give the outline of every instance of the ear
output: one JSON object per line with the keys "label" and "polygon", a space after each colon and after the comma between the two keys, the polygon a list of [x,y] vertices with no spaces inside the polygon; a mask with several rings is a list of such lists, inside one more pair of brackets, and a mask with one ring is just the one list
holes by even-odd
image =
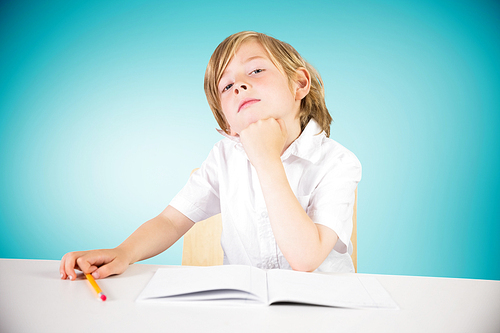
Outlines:
{"label": "ear", "polygon": [[295,91],[295,100],[302,100],[309,93],[311,84],[310,74],[308,70],[305,68],[301,67],[296,70],[296,77],[295,84],[296,82]]}

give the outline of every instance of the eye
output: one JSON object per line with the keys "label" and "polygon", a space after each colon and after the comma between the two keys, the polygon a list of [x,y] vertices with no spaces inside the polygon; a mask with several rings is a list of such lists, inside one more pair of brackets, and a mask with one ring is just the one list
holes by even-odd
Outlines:
{"label": "eye", "polygon": [[257,69],[253,70],[250,74],[256,74],[260,73],[264,71],[263,69]]}
{"label": "eye", "polygon": [[222,92],[224,92],[230,89],[233,85],[232,83],[230,84],[229,84],[222,89]]}

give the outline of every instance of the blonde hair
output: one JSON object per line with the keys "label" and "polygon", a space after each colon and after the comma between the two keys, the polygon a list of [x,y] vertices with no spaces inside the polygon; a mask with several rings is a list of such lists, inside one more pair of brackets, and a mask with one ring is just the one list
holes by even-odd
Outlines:
{"label": "blonde hair", "polygon": [[302,99],[298,116],[300,121],[302,131],[311,119],[315,119],[328,137],[330,134],[330,126],[332,118],[327,109],[324,96],[324,86],[320,74],[306,61],[301,56],[291,45],[264,34],[251,31],[244,31],[232,35],[228,37],[221,43],[217,47],[211,57],[207,66],[204,82],[205,93],[210,107],[218,123],[222,130],[229,134],[229,129],[228,124],[223,114],[220,102],[220,94],[218,90],[218,85],[224,71],[236,52],[243,43],[254,38],[264,47],[273,63],[283,74],[287,76],[290,88],[297,77],[296,69],[305,68],[309,73],[311,77],[311,85],[309,93]]}

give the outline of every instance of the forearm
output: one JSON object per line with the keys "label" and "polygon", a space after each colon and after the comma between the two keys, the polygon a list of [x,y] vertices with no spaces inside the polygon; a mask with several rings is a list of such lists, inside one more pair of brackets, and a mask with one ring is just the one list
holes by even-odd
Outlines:
{"label": "forearm", "polygon": [[331,230],[320,230],[322,226],[317,226],[310,218],[300,204],[294,194],[290,186],[282,163],[280,159],[276,159],[268,162],[265,166],[256,169],[265,200],[269,218],[276,241],[281,251],[293,269],[304,271],[311,271],[317,268],[324,260],[333,247],[337,239],[337,235]]}
{"label": "forearm", "polygon": [[183,215],[172,207],[168,206],[163,212],[154,218],[146,222],[142,225],[121,244],[116,248],[122,251],[127,255],[130,264],[152,257],[166,250],[172,245],[189,230],[193,223]]}
{"label": "forearm", "polygon": [[338,238],[334,231],[326,227],[313,223],[296,198],[289,184],[280,156],[284,151],[300,134],[300,126],[297,128],[291,127],[292,131],[288,134],[287,126],[282,119],[270,119],[260,120],[250,125],[240,133],[241,142],[249,159],[257,172],[265,201],[272,229],[277,243],[281,251],[293,269],[304,271],[311,271],[317,268],[324,260],[333,248]]}
{"label": "forearm", "polygon": [[79,269],[85,273],[92,273],[95,279],[102,278],[115,274],[120,274],[124,272],[130,264],[156,255],[164,251],[179,239],[194,223],[172,207],[168,206],[161,214],[145,223],[140,227],[120,245],[113,249],[107,249],[70,252],[64,255],[61,261],[60,268],[61,279],[69,278],[74,281],[77,277],[75,269]]}

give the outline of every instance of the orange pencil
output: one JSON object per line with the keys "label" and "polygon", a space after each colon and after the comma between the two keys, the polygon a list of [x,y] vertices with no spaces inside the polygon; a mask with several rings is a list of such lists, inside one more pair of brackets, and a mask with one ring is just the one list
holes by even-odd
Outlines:
{"label": "orange pencil", "polygon": [[91,274],[85,274],[85,275],[87,279],[90,283],[94,289],[98,294],[99,298],[103,301],[104,301],[107,299],[105,295],[102,292],[102,291]]}

